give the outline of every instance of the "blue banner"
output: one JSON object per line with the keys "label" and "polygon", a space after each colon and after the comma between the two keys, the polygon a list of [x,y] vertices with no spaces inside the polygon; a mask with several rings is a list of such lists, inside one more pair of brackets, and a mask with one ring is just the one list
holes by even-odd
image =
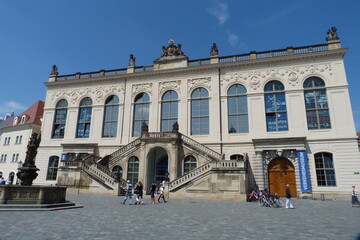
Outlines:
{"label": "blue banner", "polygon": [[301,191],[304,192],[309,192],[310,194],[311,190],[310,181],[308,171],[308,164],[306,151],[297,151],[297,155],[299,168],[300,177],[301,187]]}

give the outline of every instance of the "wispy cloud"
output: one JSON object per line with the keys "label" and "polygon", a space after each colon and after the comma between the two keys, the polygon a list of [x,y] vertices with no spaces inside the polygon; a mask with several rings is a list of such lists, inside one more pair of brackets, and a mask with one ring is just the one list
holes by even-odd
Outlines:
{"label": "wispy cloud", "polygon": [[212,16],[216,18],[220,24],[224,24],[229,17],[228,8],[228,4],[226,3],[222,3],[222,2],[218,0],[214,0],[212,3],[212,6],[207,9],[208,13]]}
{"label": "wispy cloud", "polygon": [[227,33],[228,39],[229,44],[234,48],[245,50],[246,50],[246,43],[242,41],[240,41],[240,39],[239,35],[236,34],[228,31]]}
{"label": "wispy cloud", "polygon": [[289,8],[285,9],[282,11],[277,12],[277,13],[270,16],[264,19],[257,22],[252,22],[254,23],[250,24],[251,26],[252,27],[262,25],[271,24],[285,16],[296,10],[302,6],[302,4],[297,4],[299,5],[290,6]]}
{"label": "wispy cloud", "polygon": [[13,101],[6,101],[8,102],[1,103],[0,106],[0,117],[5,117],[5,114],[8,113],[14,112],[16,116],[17,115],[19,115],[27,108],[20,103]]}

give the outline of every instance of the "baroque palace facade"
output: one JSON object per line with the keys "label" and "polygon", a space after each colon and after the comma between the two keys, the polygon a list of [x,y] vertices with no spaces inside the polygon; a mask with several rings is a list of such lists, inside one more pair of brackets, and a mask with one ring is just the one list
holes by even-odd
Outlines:
{"label": "baroque palace facade", "polygon": [[140,180],[144,183],[146,193],[154,179],[157,183],[165,179],[168,183],[167,190],[170,196],[245,200],[250,188],[268,189],[272,193],[285,194],[285,185],[289,183],[293,196],[319,198],[323,193],[326,198],[348,196],[351,186],[359,182],[360,158],[343,59],[347,49],[342,48],[335,27],[328,31],[327,43],[316,45],[221,57],[215,44],[211,47],[209,59],[190,60],[183,52],[180,44],[176,45],[172,39],[167,47],[163,46],[161,55],[152,65],[139,67],[135,65],[135,58],[131,54],[128,68],[67,75],[59,75],[54,65],[48,81],[42,128],[42,139],[38,152],[36,164],[41,170],[35,184],[56,184],[70,186],[69,190],[116,194],[128,179],[135,183]]}

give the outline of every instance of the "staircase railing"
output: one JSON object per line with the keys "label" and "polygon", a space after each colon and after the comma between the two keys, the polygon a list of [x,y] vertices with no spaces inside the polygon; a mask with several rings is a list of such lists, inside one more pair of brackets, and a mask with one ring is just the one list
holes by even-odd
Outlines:
{"label": "staircase railing", "polygon": [[227,160],[225,161],[217,161],[205,163],[205,164],[199,167],[194,169],[180,177],[170,182],[169,183],[169,191],[172,191],[181,186],[206,173],[213,169],[231,169],[235,168],[237,169],[241,168],[245,169],[245,161],[232,161]]}
{"label": "staircase railing", "polygon": [[140,139],[139,138],[133,141],[116,151],[110,155],[109,166],[112,166],[118,159],[122,155],[127,152],[131,150],[141,143]]}
{"label": "staircase railing", "polygon": [[185,143],[195,148],[199,151],[204,153],[205,154],[209,156],[213,159],[217,161],[219,161],[222,159],[222,155],[217,152],[190,138],[182,134],[181,135],[181,140]]}
{"label": "staircase railing", "polygon": [[116,182],[116,177],[105,167],[101,165],[96,163],[92,164],[89,164],[85,162],[83,162],[82,167],[83,171],[87,172],[88,174],[93,175],[101,180],[106,184],[113,188],[114,190],[117,189],[118,185],[117,180]]}

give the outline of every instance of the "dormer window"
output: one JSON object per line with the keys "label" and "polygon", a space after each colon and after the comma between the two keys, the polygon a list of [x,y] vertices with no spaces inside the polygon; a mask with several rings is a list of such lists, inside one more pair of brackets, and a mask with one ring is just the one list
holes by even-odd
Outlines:
{"label": "dormer window", "polygon": [[15,126],[18,122],[18,117],[15,117],[13,121],[13,126]]}
{"label": "dormer window", "polygon": [[24,124],[26,121],[26,115],[23,115],[21,118],[21,124]]}

